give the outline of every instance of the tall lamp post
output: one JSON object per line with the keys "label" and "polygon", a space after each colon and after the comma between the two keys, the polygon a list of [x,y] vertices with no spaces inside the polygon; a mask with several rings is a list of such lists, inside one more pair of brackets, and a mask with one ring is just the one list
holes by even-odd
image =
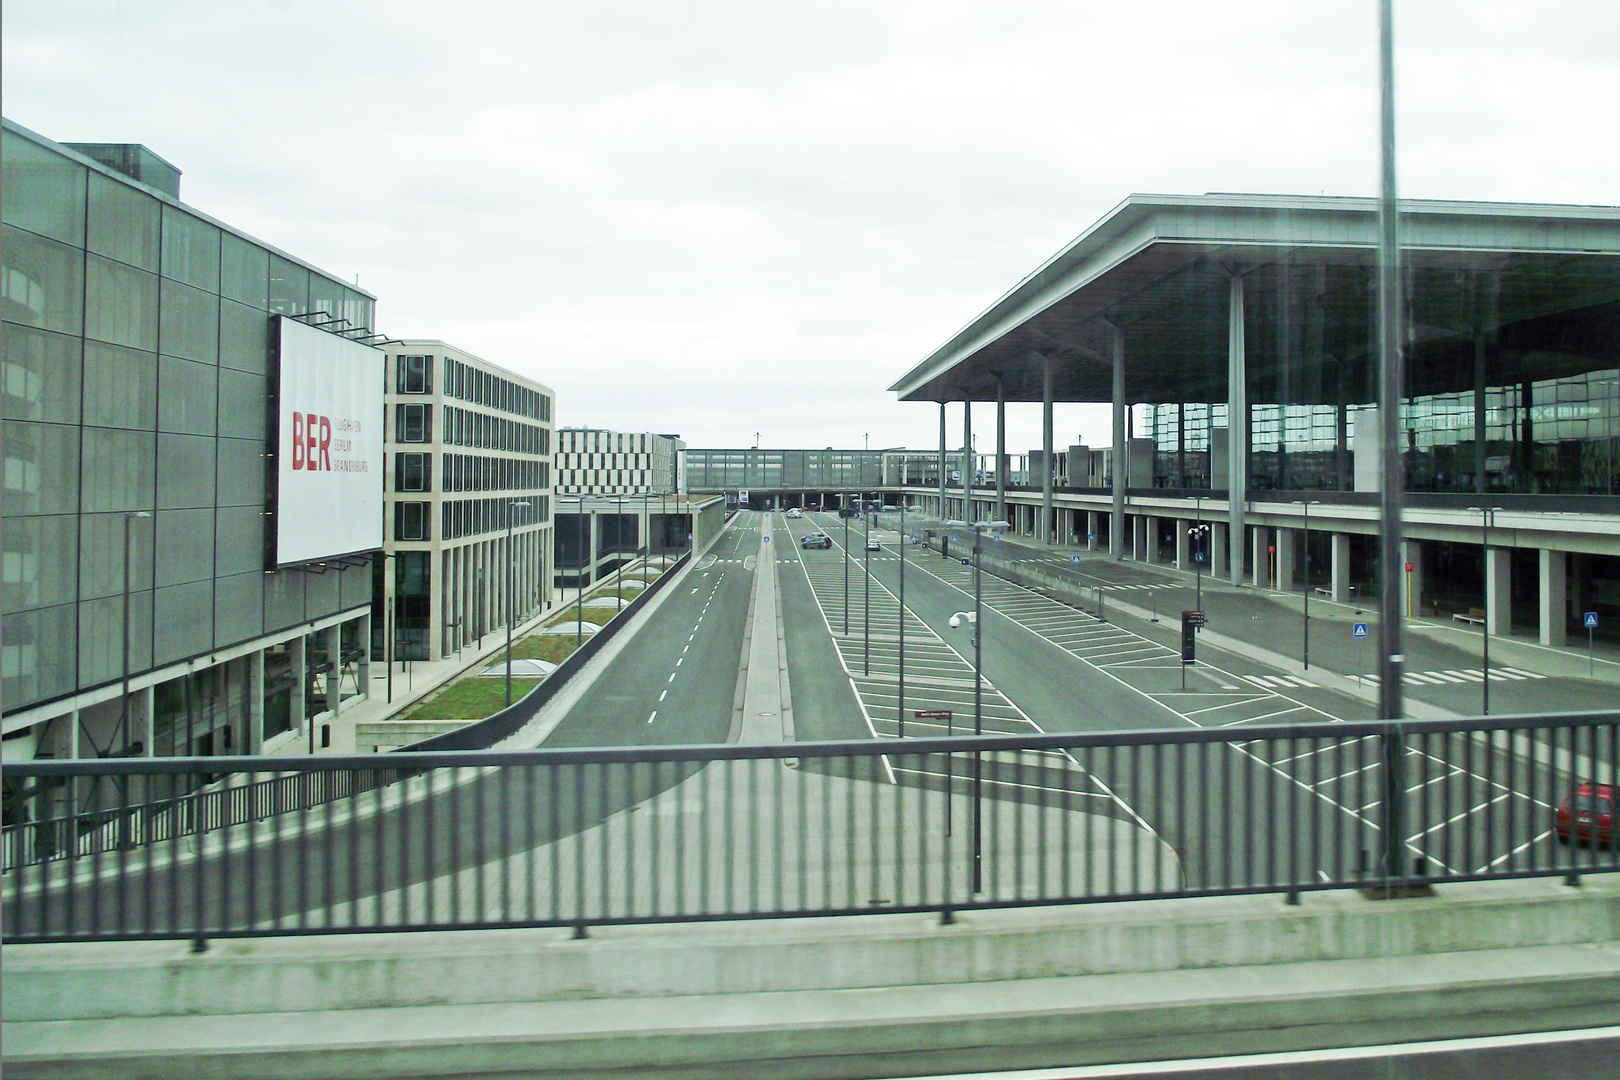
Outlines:
{"label": "tall lamp post", "polygon": [[905,605],[905,578],[907,534],[906,529],[906,494],[901,490],[900,517],[899,554],[900,561],[899,576],[898,648],[898,707],[899,737],[904,739],[905,693],[904,669],[905,659],[905,648],[904,623],[906,610]]}
{"label": "tall lamp post", "polygon": [[[863,675],[870,675],[870,586],[871,582],[870,555],[871,521],[867,514],[863,512]],[[862,496],[864,503],[864,492]]]}
{"label": "tall lamp post", "polygon": [[1468,511],[1481,513],[1482,522],[1482,561],[1485,614],[1482,624],[1482,715],[1488,716],[1490,707],[1489,680],[1490,665],[1489,660],[1491,588],[1489,533],[1498,507],[1469,507]]}
{"label": "tall lamp post", "polygon": [[512,703],[512,653],[513,625],[515,621],[514,584],[513,530],[515,511],[528,509],[531,505],[528,500],[510,502],[507,512],[506,575],[507,608],[506,614],[505,677],[505,706],[510,707]]}
{"label": "tall lamp post", "polygon": [[586,548],[589,536],[589,529],[585,527],[584,496],[580,495],[576,500],[578,505],[577,528],[580,533],[579,556],[579,564],[576,570],[576,650],[582,646],[582,617],[583,575],[588,555]]}
{"label": "tall lamp post", "polygon": [[840,499],[840,513],[843,520],[843,552],[844,599],[843,608],[844,615],[843,624],[843,633],[847,637],[849,633],[849,562],[848,549],[849,535],[848,496],[845,492]]}
{"label": "tall lamp post", "polygon": [[1309,605],[1312,586],[1311,573],[1311,559],[1309,521],[1309,506],[1320,505],[1320,500],[1296,500],[1303,508],[1304,586],[1302,653],[1302,665],[1304,669],[1309,670],[1309,632],[1310,626]]}

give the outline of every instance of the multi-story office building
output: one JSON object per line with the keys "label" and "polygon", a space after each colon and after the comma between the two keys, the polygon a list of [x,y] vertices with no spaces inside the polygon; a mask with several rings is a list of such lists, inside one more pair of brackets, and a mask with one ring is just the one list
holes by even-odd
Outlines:
{"label": "multi-story office building", "polygon": [[[3,444],[3,691],[5,758],[249,753],[317,743],[322,717],[366,694],[371,590],[370,554],[349,548],[333,556],[290,565],[276,557],[279,525],[298,513],[277,503],[276,461],[281,334],[288,320],[325,324],[342,335],[297,326],[304,339],[371,356],[356,342],[373,324],[373,296],[178,201],[179,171],[138,145],[66,147],[6,121],[3,130]],[[380,523],[358,523],[380,540]],[[342,457],[325,441],[321,453]]]}
{"label": "multi-story office building", "polygon": [[680,457],[685,445],[678,435],[616,432],[602,429],[564,428],[557,431],[558,442],[556,460],[558,496],[672,494],[680,490],[677,470]]}
{"label": "multi-story office building", "polygon": [[548,603],[551,595],[553,390],[436,340],[410,340],[387,345],[387,455],[385,551],[391,572],[378,565],[373,607],[372,658],[385,659],[390,624],[394,659],[433,659],[452,654],[509,620],[509,606],[519,619]]}

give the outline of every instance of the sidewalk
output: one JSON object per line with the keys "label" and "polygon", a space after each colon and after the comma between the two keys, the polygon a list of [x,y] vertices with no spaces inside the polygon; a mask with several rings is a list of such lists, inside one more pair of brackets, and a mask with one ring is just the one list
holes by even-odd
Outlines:
{"label": "sidewalk", "polygon": [[[399,716],[436,691],[468,672],[496,659],[506,645],[505,626],[497,626],[483,636],[481,647],[477,640],[457,654],[437,661],[395,661],[391,700],[388,691],[388,664],[375,660],[371,665],[369,696],[355,704],[343,707],[336,720],[323,713],[316,717],[316,754],[353,754],[357,752],[355,736],[357,724],[385,720]],[[577,598],[578,589],[558,589],[552,604],[512,628],[514,641],[539,628],[542,623]],[[303,735],[272,751],[270,756],[303,756],[309,753],[309,736]],[[330,725],[330,747],[319,747],[319,726]],[[599,588],[599,584],[587,587],[586,592]]]}

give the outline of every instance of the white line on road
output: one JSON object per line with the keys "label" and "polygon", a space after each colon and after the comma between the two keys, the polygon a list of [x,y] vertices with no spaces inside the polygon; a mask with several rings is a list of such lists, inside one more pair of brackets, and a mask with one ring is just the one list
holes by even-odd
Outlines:
{"label": "white line on road", "polygon": [[669,677],[668,682],[673,682],[674,678],[676,677],[676,673],[672,672]]}
{"label": "white line on road", "polygon": [[648,724],[652,724],[657,714],[657,710],[654,710],[650,715],[647,721]]}
{"label": "white line on road", "polygon": [[667,695],[667,688],[661,692],[659,696],[658,701],[662,702]]}

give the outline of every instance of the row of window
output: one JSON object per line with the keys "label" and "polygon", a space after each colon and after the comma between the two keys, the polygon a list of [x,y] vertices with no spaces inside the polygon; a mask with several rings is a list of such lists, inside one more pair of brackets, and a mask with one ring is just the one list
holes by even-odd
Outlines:
{"label": "row of window", "polygon": [[[551,405],[549,396],[493,374],[444,357],[444,392],[447,396],[546,422],[550,421]],[[428,354],[401,354],[395,358],[395,392],[402,394],[430,394],[434,392],[435,356]]]}
{"label": "row of window", "polygon": [[540,455],[550,454],[550,429],[446,405],[444,441],[450,445],[477,447]]}
{"label": "row of window", "polygon": [[559,448],[572,452],[645,452],[660,449],[658,443],[664,444],[665,453],[674,441],[671,437],[648,433],[622,433],[603,430],[566,428],[559,432]]}
{"label": "row of window", "polygon": [[[444,454],[442,462],[443,491],[517,490],[521,491],[540,490],[549,487],[549,465],[542,461],[458,454]],[[432,455],[427,453],[395,453],[394,490],[398,492],[433,492]]]}
{"label": "row of window", "polygon": [[560,447],[556,457],[557,468],[617,468],[648,469],[654,467],[653,455],[645,453],[585,453],[564,451]]}
{"label": "row of window", "polygon": [[[523,500],[511,498],[494,498],[447,500],[441,503],[441,539],[448,540],[507,529],[510,515],[512,527],[519,528],[544,521],[549,513],[549,496],[539,495]],[[399,541],[427,542],[432,540],[432,502],[401,501],[394,504],[394,540]],[[527,502],[528,506],[515,506],[518,501]]]}

